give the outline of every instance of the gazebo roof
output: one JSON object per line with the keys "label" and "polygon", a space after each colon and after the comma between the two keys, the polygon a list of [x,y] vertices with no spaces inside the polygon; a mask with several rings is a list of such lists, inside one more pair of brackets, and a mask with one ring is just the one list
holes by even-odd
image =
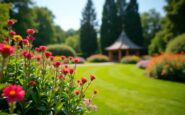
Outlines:
{"label": "gazebo roof", "polygon": [[128,49],[141,49],[141,47],[137,45],[128,38],[124,31],[123,31],[117,40],[110,46],[105,49],[108,50],[116,50],[123,49],[121,50]]}

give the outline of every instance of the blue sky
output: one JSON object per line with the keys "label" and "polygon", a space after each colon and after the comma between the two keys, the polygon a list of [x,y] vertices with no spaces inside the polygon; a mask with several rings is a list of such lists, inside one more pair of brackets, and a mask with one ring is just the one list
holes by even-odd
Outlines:
{"label": "blue sky", "polygon": [[[55,16],[55,20],[54,20],[56,24],[61,26],[64,30],[67,30],[71,28],[76,29],[78,29],[80,26],[81,13],[87,1],[88,0],[34,0],[37,5],[39,6],[43,6],[47,7],[52,11]],[[165,4],[165,0],[138,0],[139,6],[139,12],[141,12],[141,13],[149,10],[150,9],[154,8],[163,15],[164,15],[163,7]],[[96,8],[97,15],[97,19],[100,25],[101,19],[102,11],[105,0],[93,0],[95,8]]]}

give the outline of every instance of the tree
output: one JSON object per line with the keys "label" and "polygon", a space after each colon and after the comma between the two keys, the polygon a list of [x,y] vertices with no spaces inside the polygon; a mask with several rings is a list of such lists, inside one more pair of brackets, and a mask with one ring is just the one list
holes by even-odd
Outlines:
{"label": "tree", "polygon": [[11,7],[10,8],[10,4],[6,4],[2,3],[4,4],[0,3],[0,41],[1,41],[3,37],[7,35],[7,31],[4,30],[4,27],[7,25],[6,22],[9,18],[9,11]]}
{"label": "tree", "polygon": [[[185,14],[185,1],[183,0],[166,0],[167,4],[164,8],[166,12],[166,15],[164,19],[161,24],[162,28],[158,33],[160,33],[155,35],[154,40],[152,40],[152,42],[149,48],[149,51],[151,54],[160,52],[164,52],[168,43],[174,38],[179,35],[185,32]],[[155,42],[153,41],[157,41],[155,39],[162,39],[161,41],[165,42],[164,43],[162,49],[160,49],[162,48],[157,46],[159,45]],[[153,50],[154,49],[156,50]]]}
{"label": "tree", "polygon": [[103,10],[102,23],[100,31],[101,39],[101,45],[102,51],[105,51],[105,48],[112,44],[117,38],[119,36],[120,32],[120,25],[119,20],[117,14],[117,8],[115,3],[114,0],[106,0],[104,5]]}
{"label": "tree", "polygon": [[143,46],[143,40],[142,29],[140,16],[138,12],[138,5],[136,0],[130,0],[130,1],[126,9],[125,16],[125,31],[128,36],[132,41],[138,45]]}
{"label": "tree", "polygon": [[10,11],[10,18],[14,19],[18,20],[17,21],[14,26],[15,29],[17,33],[22,35],[25,36],[26,34],[25,30],[29,28],[34,28],[38,25],[37,24],[35,21],[36,17],[32,9],[31,8],[32,4],[33,6],[32,0],[1,0],[2,3],[11,3],[12,5],[12,9]]}
{"label": "tree", "polygon": [[53,20],[54,16],[51,11],[44,7],[35,7],[33,8],[35,13],[37,17],[36,20],[39,24],[36,29],[39,31],[36,35],[36,39],[34,41],[33,45],[36,46],[45,45],[55,43],[57,42],[57,39],[55,39],[55,27],[53,23]]}
{"label": "tree", "polygon": [[144,43],[144,47],[147,48],[148,48],[149,45],[151,41],[154,37],[157,32],[161,29],[161,24],[160,26],[161,18],[160,13],[159,13],[154,9],[149,10],[148,12],[144,12],[141,16],[142,27],[143,29]]}
{"label": "tree", "polygon": [[80,30],[80,47],[82,52],[85,57],[90,55],[96,52],[97,48],[97,34],[95,29],[96,23],[96,15],[92,0],[88,0],[86,5],[82,13],[81,27]]}
{"label": "tree", "polygon": [[56,25],[54,26],[54,30],[55,38],[57,43],[64,43],[66,39],[66,33],[65,32],[60,26]]}
{"label": "tree", "polygon": [[79,40],[80,42],[80,38],[79,34],[74,34],[76,35],[70,36],[67,38],[66,39],[65,44],[72,47],[74,49],[75,49],[76,52],[80,53],[80,45]]}
{"label": "tree", "polygon": [[117,7],[117,11],[118,19],[119,27],[117,28],[120,28],[120,34],[123,29],[124,31],[124,22],[125,24],[124,19],[125,15],[125,11],[127,7],[127,5],[126,0],[117,0],[116,3]]}

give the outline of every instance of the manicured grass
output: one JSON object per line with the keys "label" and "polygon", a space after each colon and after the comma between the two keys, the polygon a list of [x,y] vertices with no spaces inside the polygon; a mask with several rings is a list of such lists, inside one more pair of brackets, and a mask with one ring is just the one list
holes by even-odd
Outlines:
{"label": "manicured grass", "polygon": [[[94,98],[93,102],[98,106],[98,111],[95,113],[91,113],[94,115],[185,115],[185,84],[181,83],[173,82],[168,81],[158,80],[144,76],[144,70],[139,69],[134,65],[113,64],[105,65],[93,65],[86,65],[78,66],[78,75],[79,77],[83,76],[87,76],[91,74],[94,74],[98,77],[90,89],[97,89],[99,94]],[[89,96],[91,90],[89,90],[88,94]]]}

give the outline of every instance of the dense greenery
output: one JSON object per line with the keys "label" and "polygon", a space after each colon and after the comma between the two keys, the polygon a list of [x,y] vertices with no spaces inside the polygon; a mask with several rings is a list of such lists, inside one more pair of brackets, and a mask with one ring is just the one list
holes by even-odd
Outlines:
{"label": "dense greenery", "polygon": [[[145,72],[144,70],[140,69],[135,65],[123,64],[91,64],[93,65],[87,64],[89,65],[79,66],[77,70],[78,74],[77,76],[87,76],[91,73],[97,74],[97,79],[95,84],[98,91],[98,95],[94,101],[98,106],[98,111],[94,115],[124,115],[122,114],[129,115],[183,115],[185,112],[185,102],[184,98],[185,92],[185,84],[154,79],[144,76]],[[95,87],[89,87],[93,89]],[[91,94],[91,92],[88,93]]]}
{"label": "dense greenery", "polygon": [[152,39],[154,38],[155,34],[159,31],[161,27],[160,22],[161,22],[161,18],[160,13],[155,10],[156,9],[152,9],[147,12],[142,13],[141,15],[141,19],[143,31],[144,40],[143,43],[145,48],[148,48],[149,44],[150,44]]}
{"label": "dense greenery", "polygon": [[166,50],[166,52],[176,53],[180,53],[185,52],[185,34],[181,34],[183,35],[180,35],[175,38],[168,43]]}
{"label": "dense greenery", "polygon": [[7,31],[3,29],[7,24],[6,22],[9,18],[9,16],[10,4],[7,4],[3,3],[5,4],[0,3],[0,41],[3,39],[6,34],[7,36]]}
{"label": "dense greenery", "polygon": [[55,56],[65,55],[66,56],[76,56],[76,51],[75,53],[74,49],[69,46],[60,44],[55,44],[53,45],[48,45],[47,48],[48,51],[53,52],[51,53]]}
{"label": "dense greenery", "polygon": [[143,46],[143,35],[142,31],[143,33],[141,22],[140,15],[138,11],[138,7],[137,0],[130,0],[130,1],[126,9],[125,17],[125,21],[124,28],[126,33],[131,40],[138,45]]}
{"label": "dense greenery", "polygon": [[81,27],[80,30],[80,47],[82,52],[85,57],[89,56],[97,51],[97,37],[95,28],[96,24],[96,15],[92,0],[88,0],[86,5],[82,13]]}
{"label": "dense greenery", "polygon": [[65,43],[67,45],[73,48],[76,52],[80,53],[80,39],[79,34],[75,34],[75,35],[67,37]]}
{"label": "dense greenery", "polygon": [[119,20],[117,14],[117,8],[114,0],[106,0],[103,8],[102,21],[102,22],[100,30],[101,40],[101,45],[102,51],[105,51],[105,48],[112,44],[117,38],[119,36],[120,32],[120,27],[119,29],[120,23],[118,23]]}
{"label": "dense greenery", "polygon": [[[164,8],[166,12],[166,15],[164,19],[161,24],[162,24],[162,29],[157,33],[152,41],[151,45],[150,46],[149,51],[151,54],[156,53],[158,53],[162,51],[164,52],[166,48],[166,47],[170,40],[181,34],[185,32],[185,15],[184,10],[185,12],[185,1],[183,0],[165,0],[167,1],[167,5]],[[159,42],[155,42],[157,41],[161,41],[162,43],[162,45],[158,45]]]}

